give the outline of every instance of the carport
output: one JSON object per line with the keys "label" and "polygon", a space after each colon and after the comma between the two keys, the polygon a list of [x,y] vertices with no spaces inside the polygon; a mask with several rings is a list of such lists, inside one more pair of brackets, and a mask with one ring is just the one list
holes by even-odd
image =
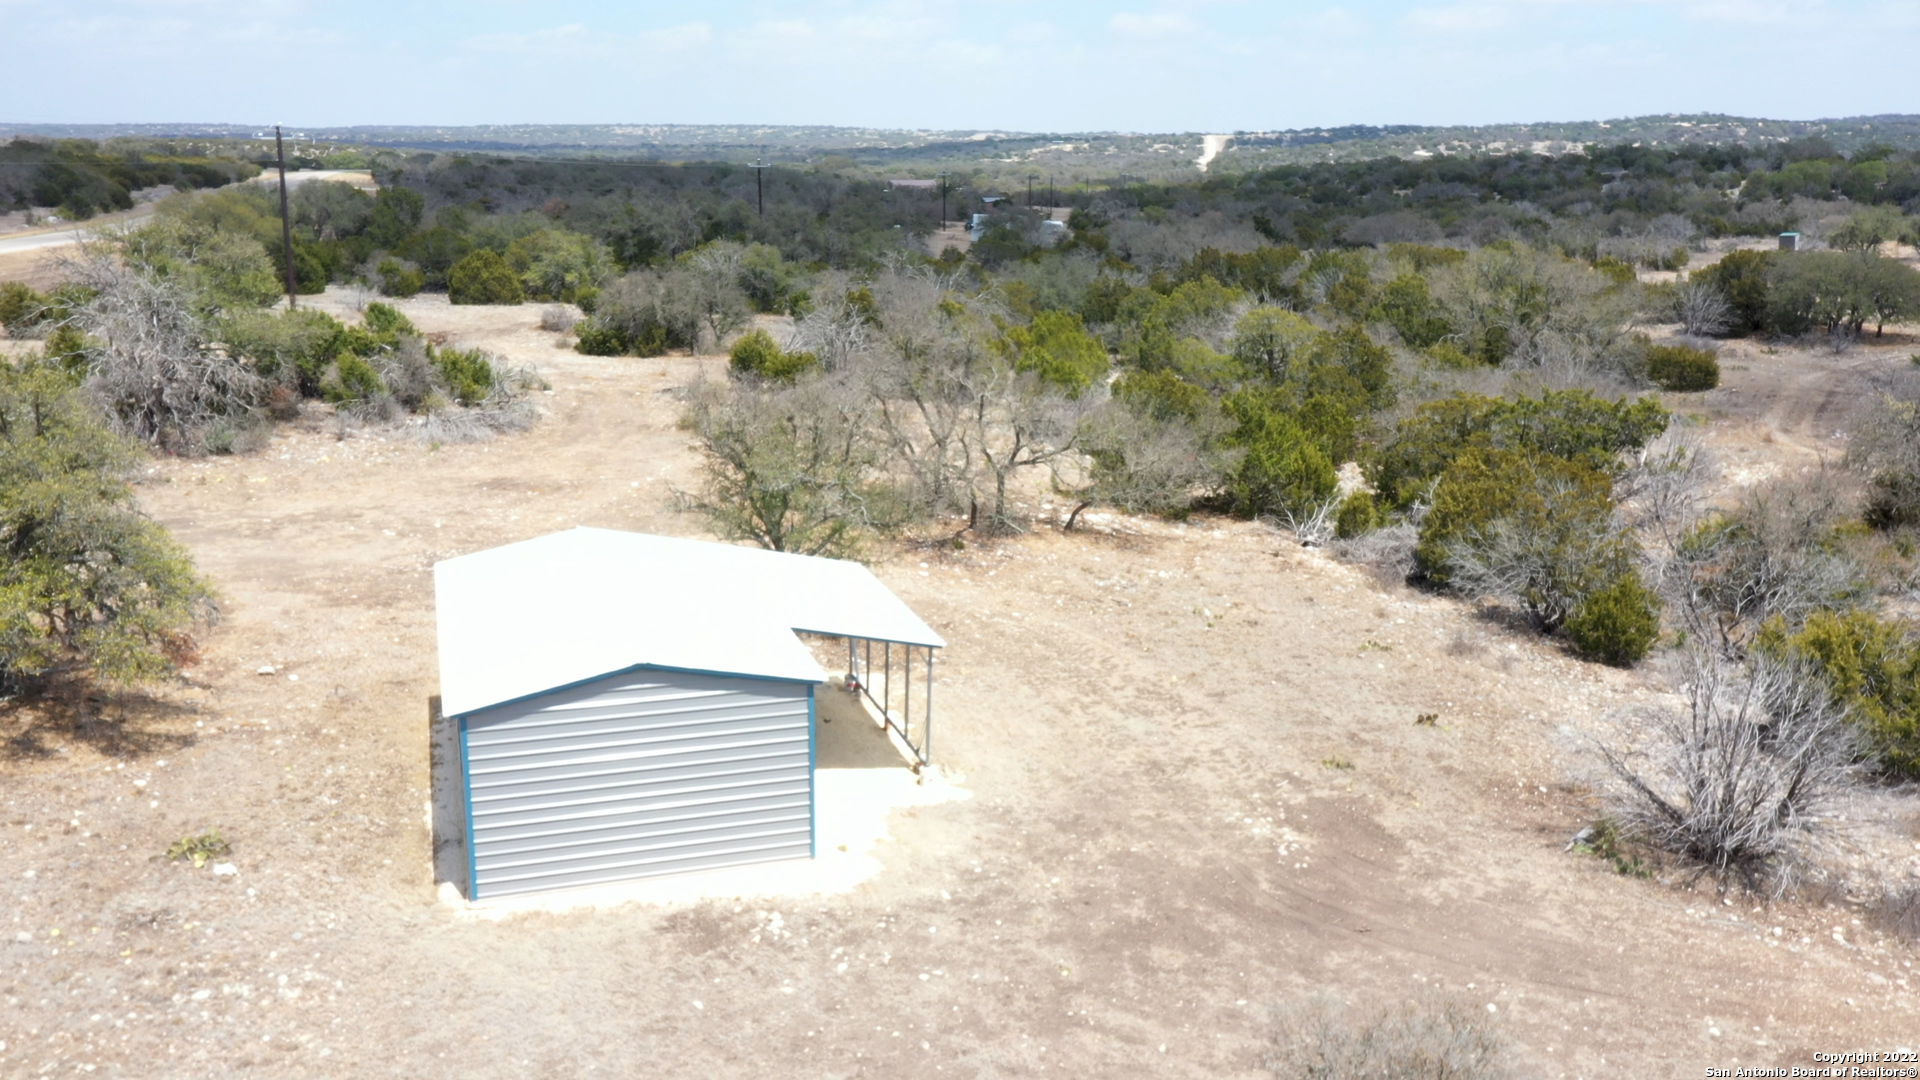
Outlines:
{"label": "carport", "polygon": [[847,687],[857,687],[916,765],[930,761],[934,654],[945,642],[859,563],[614,530],[580,528],[447,560],[435,566],[442,713],[457,726],[469,900],[809,856],[815,854],[814,693],[828,678],[798,632],[845,638]]}

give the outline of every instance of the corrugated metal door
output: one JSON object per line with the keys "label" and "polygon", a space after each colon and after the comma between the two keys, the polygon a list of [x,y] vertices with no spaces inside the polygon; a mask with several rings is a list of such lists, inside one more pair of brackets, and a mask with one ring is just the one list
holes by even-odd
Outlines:
{"label": "corrugated metal door", "polygon": [[811,685],[643,669],[469,715],[462,726],[470,812],[471,896],[481,898],[810,855],[812,850]]}

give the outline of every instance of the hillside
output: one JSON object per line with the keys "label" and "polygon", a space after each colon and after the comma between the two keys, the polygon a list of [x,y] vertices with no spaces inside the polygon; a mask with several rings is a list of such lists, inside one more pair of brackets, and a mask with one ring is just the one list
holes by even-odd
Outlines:
{"label": "hillside", "polygon": [[[289,127],[295,153],[324,156],[322,144],[553,156],[604,156],[675,161],[750,161],[761,155],[785,165],[836,156],[869,170],[930,174],[941,169],[981,169],[1004,181],[1035,172],[1060,179],[1125,176],[1154,180],[1194,174],[1204,133],[1039,132],[887,129],[825,126],[633,124],[539,124],[535,125]],[[1281,164],[1466,154],[1559,153],[1585,145],[1764,145],[1813,136],[1823,137],[1844,153],[1879,142],[1901,150],[1920,148],[1920,115],[1898,114],[1799,121],[1703,114],[1666,114],[1605,120],[1448,126],[1366,125],[1232,133],[1226,150],[1209,167],[1215,171],[1240,171]],[[245,140],[271,137],[271,127],[217,123],[69,125],[0,122],[0,138],[191,138]]]}

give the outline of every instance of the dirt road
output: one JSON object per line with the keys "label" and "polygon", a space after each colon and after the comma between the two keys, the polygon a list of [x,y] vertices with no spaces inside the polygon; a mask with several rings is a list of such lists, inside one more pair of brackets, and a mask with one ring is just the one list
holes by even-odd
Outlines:
{"label": "dirt road", "polygon": [[[942,554],[902,547],[876,570],[951,643],[942,658],[936,757],[975,797],[896,814],[881,876],[842,896],[463,921],[435,901],[427,827],[427,701],[436,692],[430,569],[433,560],[579,524],[698,535],[670,498],[695,475],[675,393],[715,360],[582,358],[537,329],[538,308],[459,309],[422,297],[401,305],[418,326],[538,364],[553,386],[537,429],[496,443],[438,447],[351,434],[317,414],[254,457],[153,463],[140,490],[143,505],[187,543],[224,598],[201,663],[151,701],[98,704],[125,720],[66,733],[31,729],[12,714],[0,770],[0,1075],[273,1076],[1256,1076],[1272,1007],[1321,991],[1365,1001],[1447,990],[1500,1020],[1524,1077],[1694,1076],[1706,1065],[1810,1065],[1813,1051],[1912,1042],[1912,948],[1862,927],[1856,910],[1738,902],[1632,877],[1564,848],[1591,812],[1565,778],[1584,729],[1609,710],[1659,699],[1659,678],[1582,663],[1448,600],[1382,586],[1257,524],[1200,518],[1186,525],[1098,517],[1084,534],[1052,530]],[[234,844],[228,877],[158,858],[172,840],[216,826]],[[1915,870],[1911,820],[1862,841],[1891,874]]]}

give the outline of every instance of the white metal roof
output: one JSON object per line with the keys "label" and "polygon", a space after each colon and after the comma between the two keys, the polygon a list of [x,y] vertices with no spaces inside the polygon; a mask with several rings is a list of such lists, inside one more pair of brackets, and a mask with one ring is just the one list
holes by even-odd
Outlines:
{"label": "white metal roof", "polygon": [[938,647],[946,643],[859,563],[722,544],[603,529],[578,528],[443,561],[434,567],[443,714],[458,715],[643,665],[814,682],[826,677],[794,630]]}

